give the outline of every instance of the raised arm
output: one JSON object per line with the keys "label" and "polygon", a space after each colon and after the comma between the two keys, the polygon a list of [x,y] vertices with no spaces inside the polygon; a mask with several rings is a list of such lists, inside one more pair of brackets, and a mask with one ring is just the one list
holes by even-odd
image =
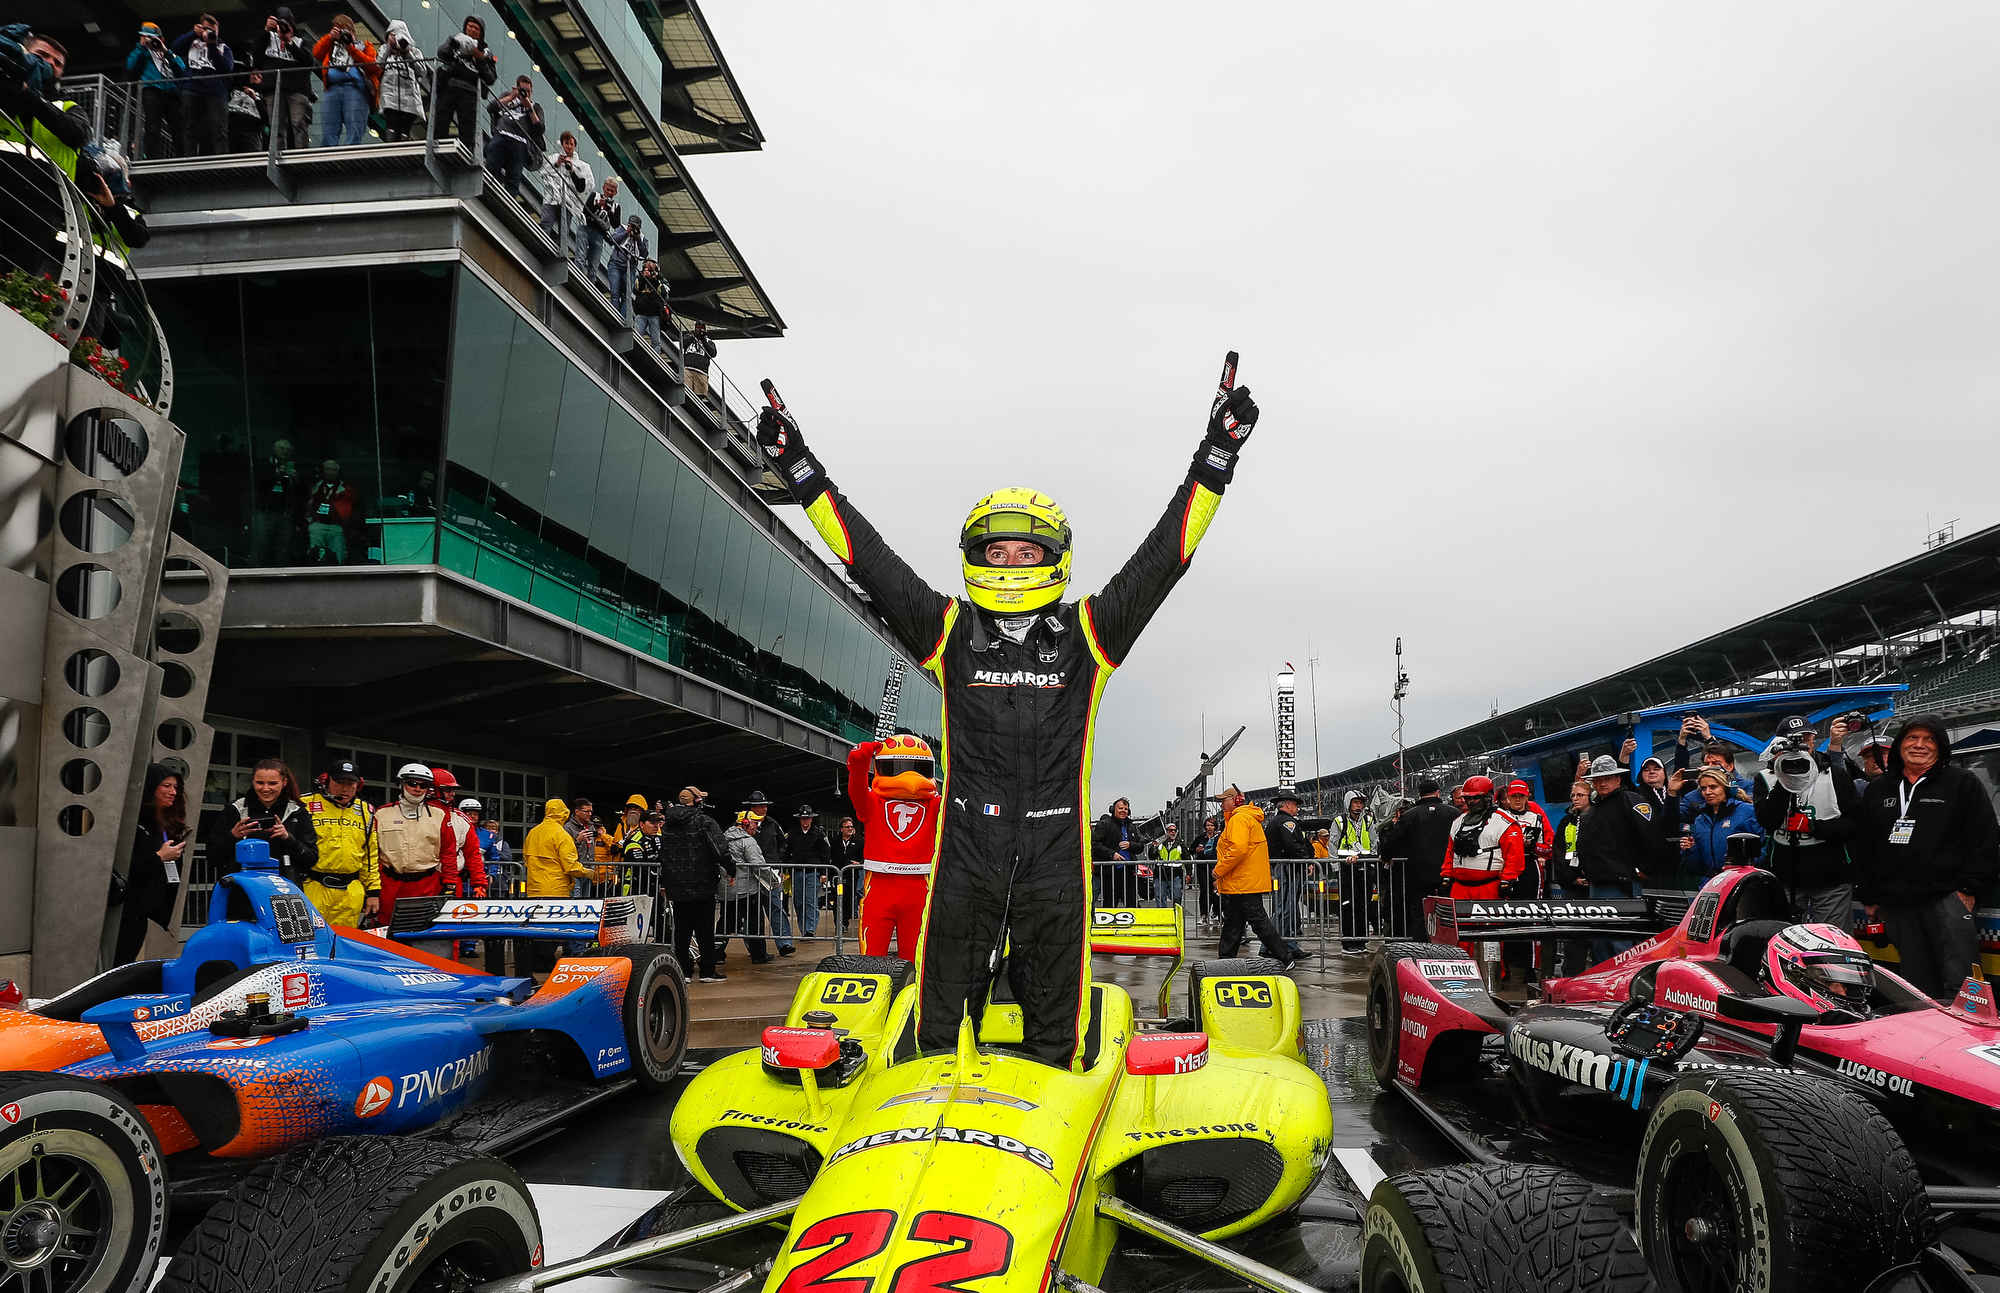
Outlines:
{"label": "raised arm", "polygon": [[1185,571],[1233,475],[1238,454],[1257,422],[1258,410],[1247,389],[1234,386],[1237,355],[1233,351],[1227,356],[1204,436],[1186,476],[1161,517],[1133,555],[1099,593],[1085,600],[1086,623],[1098,651],[1112,667],[1122,663],[1134,642]]}
{"label": "raised arm", "polygon": [[756,435],[772,465],[832,553],[840,560],[850,575],[867,593],[895,636],[918,664],[927,666],[941,647],[955,602],[928,586],[828,479],[816,457],[805,444],[797,422],[783,404],[770,380],[762,384],[770,405],[760,413]]}

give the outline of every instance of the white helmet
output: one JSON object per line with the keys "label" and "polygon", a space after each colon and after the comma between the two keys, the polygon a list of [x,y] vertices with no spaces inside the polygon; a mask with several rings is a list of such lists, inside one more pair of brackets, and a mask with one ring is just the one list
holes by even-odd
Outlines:
{"label": "white helmet", "polygon": [[433,770],[426,764],[415,762],[405,763],[397,772],[397,781],[416,781],[428,787],[434,784]]}
{"label": "white helmet", "polygon": [[458,800],[457,807],[461,812],[483,812],[483,806],[479,800],[469,797]]}

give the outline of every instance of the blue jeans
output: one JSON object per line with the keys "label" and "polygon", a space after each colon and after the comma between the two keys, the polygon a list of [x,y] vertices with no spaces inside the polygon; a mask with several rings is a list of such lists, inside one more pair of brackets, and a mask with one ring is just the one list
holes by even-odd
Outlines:
{"label": "blue jeans", "polygon": [[609,294],[621,317],[630,320],[629,286],[632,268],[632,262],[614,252],[609,263]]}
{"label": "blue jeans", "polygon": [[[1589,883],[1589,898],[1638,898],[1644,893],[1640,884],[1636,879],[1628,882]],[[1637,940],[1625,939],[1591,939],[1589,946],[1589,954],[1592,965],[1601,963],[1634,946]]]}
{"label": "blue jeans", "polygon": [[767,891],[765,898],[773,934],[776,942],[780,948],[792,947],[792,930],[787,908],[786,894],[781,887]]}
{"label": "blue jeans", "polygon": [[365,138],[369,112],[367,98],[359,87],[345,82],[327,86],[321,97],[322,118],[321,147],[359,144]]}
{"label": "blue jeans", "polygon": [[661,349],[661,318],[657,315],[637,315],[634,319],[635,330],[639,336],[647,339],[656,351]]}
{"label": "blue jeans", "polygon": [[1184,882],[1179,863],[1159,864],[1158,891],[1161,901],[1160,906],[1167,907],[1180,905],[1184,889]]}
{"label": "blue jeans", "polygon": [[798,919],[797,932],[800,937],[810,938],[815,936],[820,912],[819,904],[821,880],[821,875],[818,871],[804,870],[792,872],[794,905]]}
{"label": "blue jeans", "polygon": [[588,278],[595,279],[598,269],[598,258],[608,245],[606,233],[596,229],[584,221],[582,248],[576,259],[576,263]]}
{"label": "blue jeans", "polygon": [[578,217],[560,204],[552,204],[544,202],[541,212],[541,222],[544,229],[556,244],[559,252],[569,253],[579,245],[577,227],[580,222]]}

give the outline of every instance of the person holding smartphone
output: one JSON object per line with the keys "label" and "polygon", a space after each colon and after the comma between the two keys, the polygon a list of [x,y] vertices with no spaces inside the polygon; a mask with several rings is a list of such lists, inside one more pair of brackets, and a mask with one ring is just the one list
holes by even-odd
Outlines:
{"label": "person holding smartphone", "polygon": [[118,908],[114,964],[123,965],[136,961],[143,947],[148,920],[170,931],[180,889],[181,871],[188,833],[181,775],[162,763],[148,767],[139,808],[139,820],[124,875],[113,872],[111,905]]}
{"label": "person holding smartphone", "polygon": [[252,769],[250,793],[231,802],[204,825],[207,854],[216,877],[236,872],[235,843],[249,837],[267,841],[271,855],[288,877],[299,883],[318,863],[317,833],[288,766],[276,758],[260,760]]}

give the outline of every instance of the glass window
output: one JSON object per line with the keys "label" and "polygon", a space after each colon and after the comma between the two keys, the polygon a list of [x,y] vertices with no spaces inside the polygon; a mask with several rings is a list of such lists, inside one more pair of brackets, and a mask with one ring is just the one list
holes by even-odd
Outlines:
{"label": "glass window", "polygon": [[[745,638],[743,608],[748,595],[750,562],[752,554],[764,546],[764,540],[741,514],[732,507],[727,509],[730,526],[730,543],[718,615],[731,634],[740,639]],[[742,649],[731,644],[732,651]]]}
{"label": "glass window", "polygon": [[810,573],[795,567],[785,622],[785,642],[782,656],[786,663],[796,668],[803,669],[808,638],[811,606],[814,599],[825,595]]}
{"label": "glass window", "polygon": [[664,581],[671,522],[677,510],[677,493],[686,469],[674,453],[642,427],[642,464],[638,474],[638,490],[633,519],[630,564],[633,578],[627,596],[642,613],[651,613],[661,606],[660,590]]}
{"label": "glass window", "polygon": [[[518,322],[504,372],[500,422],[492,462],[488,508],[532,534],[538,529],[541,508],[547,495],[563,382],[568,363],[560,352],[524,319]],[[489,373],[479,380],[493,380]]]}
{"label": "glass window", "polygon": [[698,573],[699,548],[705,510],[714,496],[713,492],[695,471],[683,470],[676,484],[674,501],[663,558],[662,586],[676,608],[685,608],[693,601],[695,589],[703,582]]}
{"label": "glass window", "polygon": [[586,374],[572,366],[566,366],[554,450],[547,472],[548,485],[543,504],[542,538],[570,556],[583,557],[592,516],[610,405],[609,394]]}
{"label": "glass window", "polygon": [[603,569],[606,587],[621,592],[623,567],[631,558],[634,515],[639,500],[646,447],[652,437],[621,405],[609,404],[603,449],[595,491],[595,507],[589,531],[593,563]]}
{"label": "glass window", "polygon": [[147,290],[175,359],[174,418],[187,434],[180,472],[181,489],[172,528],[225,563],[241,564],[246,557],[249,451],[245,415],[240,279],[149,280]]}
{"label": "glass window", "polygon": [[450,488],[474,508],[483,506],[499,433],[504,382],[497,375],[507,373],[516,322],[514,310],[470,272],[461,267],[452,364],[447,456]]}
{"label": "glass window", "polygon": [[[379,410],[376,451],[372,460],[339,459],[344,478],[356,495],[356,522],[369,517],[434,515],[441,438],[444,433],[447,383],[453,372],[444,348],[451,329],[451,302],[454,272],[449,265],[420,265],[370,271],[370,284]],[[379,548],[379,535],[371,530],[370,542]]]}
{"label": "glass window", "polygon": [[754,658],[769,651],[778,630],[766,631],[764,610],[776,552],[753,523],[743,593],[738,620],[738,632],[748,645]]}

